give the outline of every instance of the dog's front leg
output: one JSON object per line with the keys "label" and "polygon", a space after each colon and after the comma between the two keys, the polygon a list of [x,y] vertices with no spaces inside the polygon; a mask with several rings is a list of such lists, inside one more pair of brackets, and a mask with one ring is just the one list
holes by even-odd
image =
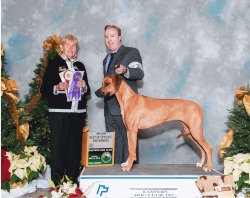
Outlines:
{"label": "dog's front leg", "polygon": [[122,164],[122,170],[125,171],[130,171],[133,165],[134,161],[136,161],[136,151],[137,137],[138,129],[134,130],[127,130],[128,142],[128,158],[126,162]]}

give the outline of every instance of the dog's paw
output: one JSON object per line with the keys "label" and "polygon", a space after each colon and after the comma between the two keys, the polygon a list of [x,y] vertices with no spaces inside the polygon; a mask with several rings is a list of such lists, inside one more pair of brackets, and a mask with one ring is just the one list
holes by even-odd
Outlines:
{"label": "dog's paw", "polygon": [[128,161],[127,161],[123,163],[122,162],[121,167],[126,167],[128,165]]}
{"label": "dog's paw", "polygon": [[211,170],[211,168],[207,166],[204,166],[203,169],[205,172],[210,172]]}
{"label": "dog's paw", "polygon": [[121,164],[122,170],[128,172],[132,169],[133,163],[130,163],[128,159],[126,162]]}
{"label": "dog's paw", "polygon": [[131,168],[130,169],[127,165],[126,167],[122,167],[122,169],[124,172],[128,172],[132,169]]}
{"label": "dog's paw", "polygon": [[197,164],[196,162],[196,167],[202,167],[202,164],[198,162]]}

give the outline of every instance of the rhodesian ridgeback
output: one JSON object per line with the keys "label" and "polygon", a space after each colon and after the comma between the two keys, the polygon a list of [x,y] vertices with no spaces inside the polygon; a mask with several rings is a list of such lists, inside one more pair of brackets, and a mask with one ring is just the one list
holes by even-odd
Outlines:
{"label": "rhodesian ridgeback", "polygon": [[127,83],[123,80],[121,76],[113,74],[113,75],[105,77],[102,83],[102,87],[95,92],[98,97],[108,97],[115,94],[120,106],[122,118],[127,130],[128,142],[128,150],[129,152],[127,161],[121,165],[123,171],[130,171],[136,158],[136,149],[138,129],[146,129],[170,121],[176,120],[181,122],[183,126],[184,132],[177,136],[177,138],[184,136],[188,136],[199,148],[201,152],[201,160],[195,165],[202,168],[207,156],[207,162],[203,169],[205,171],[211,171],[212,157],[212,149],[205,139],[203,132],[203,120],[204,114],[202,108],[197,104],[191,101],[175,99],[158,99],[140,95],[134,92]]}

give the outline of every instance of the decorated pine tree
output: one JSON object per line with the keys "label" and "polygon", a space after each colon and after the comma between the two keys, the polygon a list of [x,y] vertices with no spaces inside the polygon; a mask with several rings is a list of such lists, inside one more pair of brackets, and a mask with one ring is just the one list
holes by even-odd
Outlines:
{"label": "decorated pine tree", "polygon": [[[13,151],[11,152],[17,153],[21,150],[26,143],[24,145],[24,142],[20,141],[23,138],[19,139],[17,138],[21,136],[17,135],[20,128],[19,127],[19,113],[18,108],[21,104],[21,102],[17,96],[18,94],[18,87],[15,81],[15,80],[9,78],[8,71],[4,68],[7,64],[5,58],[4,46],[1,43],[1,149],[7,151]],[[32,142],[28,141],[27,144],[32,144]]]}
{"label": "decorated pine tree", "polygon": [[236,186],[235,191],[236,193],[243,192],[247,198],[250,194],[249,188],[250,189],[249,179],[250,169],[249,170],[250,164],[250,90],[249,86],[247,87],[240,87],[235,93],[235,98],[239,100],[236,104],[229,112],[228,120],[226,124],[230,129],[228,133],[224,137],[222,141],[219,146],[220,148],[219,154],[221,158],[224,158],[224,175],[232,175]]}
{"label": "decorated pine tree", "polygon": [[10,79],[5,67],[5,56],[2,45],[2,52],[1,57],[2,61],[1,74],[1,85],[2,89],[1,106],[2,107],[1,114],[1,137],[2,141],[1,148],[7,151],[11,151],[17,154],[22,150],[25,145],[33,145],[38,147],[38,151],[46,158],[46,163],[50,164],[50,134],[48,121],[47,102],[41,97],[40,88],[45,70],[49,59],[53,59],[56,55],[61,54],[59,45],[60,41],[60,37],[54,35],[47,38],[43,43],[44,54],[34,71],[35,77],[29,85],[30,89],[28,94],[25,96],[25,100],[23,102],[17,97],[18,87],[14,80]]}
{"label": "decorated pine tree", "polygon": [[225,156],[232,156],[239,153],[250,153],[250,100],[250,88],[248,87],[241,87],[236,91],[235,96],[238,100],[238,102],[229,112],[228,120],[227,125],[233,132],[233,140],[231,144],[226,150]]}
{"label": "decorated pine tree", "polygon": [[[30,119],[29,124],[29,140],[32,140],[34,143],[34,145],[38,146],[38,150],[46,159],[46,163],[48,164],[50,163],[49,138],[48,116],[47,109],[47,104],[45,100],[40,97],[39,89],[39,85],[35,78],[34,77],[33,82],[29,83],[30,89],[29,93],[25,96],[25,105],[26,115],[23,116],[21,120],[25,119],[27,115]],[[43,67],[42,60],[41,63],[36,66],[38,67],[34,70],[35,74],[40,73]]]}
{"label": "decorated pine tree", "polygon": [[4,47],[2,43],[1,46],[1,64],[0,62],[1,66],[1,78],[5,78],[8,79],[9,77],[9,76],[6,70],[5,69],[6,62],[5,57]]}
{"label": "decorated pine tree", "polygon": [[38,145],[38,150],[46,159],[46,163],[50,165],[50,133],[48,120],[47,101],[42,98],[40,92],[40,88],[42,81],[43,76],[49,59],[53,59],[57,55],[61,53],[59,46],[60,42],[60,37],[54,35],[48,38],[43,42],[44,56],[40,59],[40,63],[36,65],[34,72],[35,73],[35,77],[29,85],[30,89],[29,93],[25,97],[25,113],[22,119],[27,119],[27,114],[30,118],[29,125],[30,130],[29,131],[29,140],[32,140],[37,147]]}

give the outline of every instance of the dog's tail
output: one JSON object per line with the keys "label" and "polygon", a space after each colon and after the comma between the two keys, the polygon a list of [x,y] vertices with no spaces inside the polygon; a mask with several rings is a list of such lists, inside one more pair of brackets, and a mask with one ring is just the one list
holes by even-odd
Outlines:
{"label": "dog's tail", "polygon": [[178,135],[177,138],[179,138],[183,136],[187,136],[187,135],[191,134],[190,131],[184,131],[184,132]]}

